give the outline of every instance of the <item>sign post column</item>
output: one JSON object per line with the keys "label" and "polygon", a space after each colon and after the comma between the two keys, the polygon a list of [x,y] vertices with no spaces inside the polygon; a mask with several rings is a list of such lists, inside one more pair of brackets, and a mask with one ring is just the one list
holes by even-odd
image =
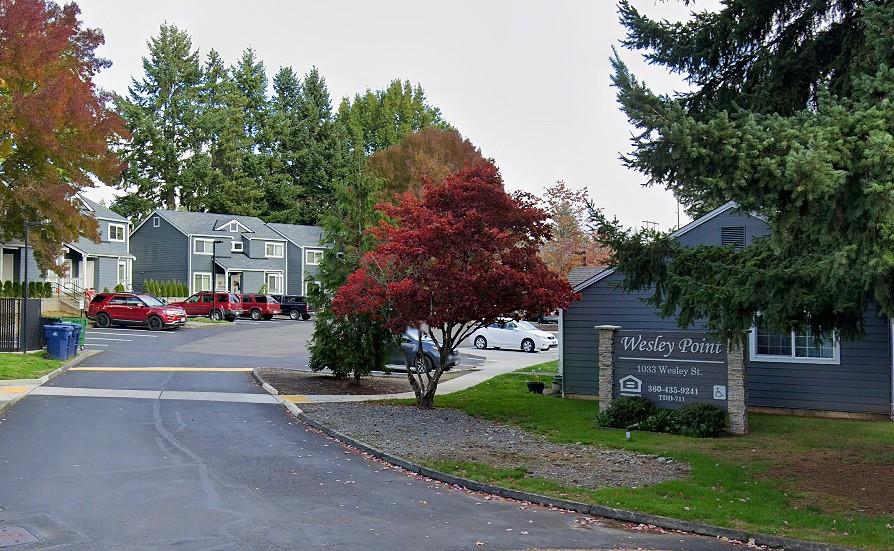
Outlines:
{"label": "sign post column", "polygon": [[745,380],[745,364],[743,339],[730,340],[727,345],[728,393],[728,405],[729,433],[740,435],[747,434],[748,429],[747,406]]}
{"label": "sign post column", "polygon": [[599,407],[600,411],[604,411],[610,406],[613,397],[614,379],[614,353],[615,333],[622,327],[613,325],[601,325],[595,327],[598,337],[598,377]]}

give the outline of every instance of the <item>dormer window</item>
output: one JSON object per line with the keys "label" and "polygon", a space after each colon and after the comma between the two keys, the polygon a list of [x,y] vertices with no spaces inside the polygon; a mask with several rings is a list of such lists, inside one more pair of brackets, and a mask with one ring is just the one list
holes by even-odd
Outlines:
{"label": "dormer window", "polygon": [[240,232],[247,233],[254,233],[246,225],[240,222],[236,218],[231,220],[222,222],[214,227],[214,231],[225,231],[231,233],[236,233]]}
{"label": "dormer window", "polygon": [[235,233],[239,231],[239,226],[238,222],[232,221],[234,222],[230,222],[228,229],[229,232]]}

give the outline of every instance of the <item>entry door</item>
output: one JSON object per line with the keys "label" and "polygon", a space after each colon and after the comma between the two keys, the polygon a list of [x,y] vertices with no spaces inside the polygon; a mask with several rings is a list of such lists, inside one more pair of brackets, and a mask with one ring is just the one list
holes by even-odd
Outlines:
{"label": "entry door", "polygon": [[232,293],[241,294],[244,292],[242,288],[242,273],[231,273],[229,277],[230,280],[229,285],[229,291]]}
{"label": "entry door", "polygon": [[95,288],[95,260],[87,260],[85,268],[84,285],[86,289],[91,289]]}
{"label": "entry door", "polygon": [[3,254],[2,274],[0,274],[0,281],[11,281],[16,278],[13,277],[14,272],[14,254]]}

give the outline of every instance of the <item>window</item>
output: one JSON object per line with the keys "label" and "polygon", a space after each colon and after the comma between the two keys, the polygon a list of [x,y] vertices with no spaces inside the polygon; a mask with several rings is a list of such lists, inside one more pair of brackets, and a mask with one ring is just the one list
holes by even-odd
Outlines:
{"label": "window", "polygon": [[198,294],[194,295],[193,295],[186,299],[185,303],[198,303],[200,298]]}
{"label": "window", "polygon": [[324,255],[324,251],[320,250],[306,250],[306,265],[319,265],[322,260]]}
{"label": "window", "polygon": [[737,251],[741,251],[745,245],[745,226],[737,226],[735,227],[725,227],[721,228],[721,245],[725,247],[730,247]]}
{"label": "window", "polygon": [[195,239],[194,244],[194,253],[198,255],[212,255],[214,245],[214,241],[210,239]]}
{"label": "window", "polygon": [[126,285],[128,283],[127,272],[127,260],[119,260],[117,267],[117,283]]}
{"label": "window", "polygon": [[230,223],[228,229],[229,232],[231,232],[235,233],[239,231],[239,226],[238,222],[234,221]]}
{"label": "window", "polygon": [[212,283],[210,273],[194,273],[193,289],[195,292],[206,291],[212,291],[211,287]]}
{"label": "window", "polygon": [[120,296],[115,296],[109,301],[109,305],[125,306],[129,305],[128,302],[128,297],[119,295]]}
{"label": "window", "polygon": [[154,216],[153,219],[152,224],[154,228],[156,228],[160,227],[160,220],[159,216]]}
{"label": "window", "polygon": [[271,258],[284,258],[284,244],[275,242],[265,242],[265,256]]}
{"label": "window", "polygon": [[750,334],[750,359],[754,361],[799,363],[840,363],[840,351],[839,340],[834,331],[825,331],[819,337],[808,329],[786,333],[774,332],[764,321],[760,321]]}
{"label": "window", "polygon": [[213,303],[214,301],[214,295],[212,294],[206,294],[201,296],[201,299],[202,303]]}
{"label": "window", "polygon": [[268,293],[283,293],[283,273],[267,273],[265,281],[266,283]]}
{"label": "window", "polygon": [[123,242],[125,241],[125,224],[116,224],[110,223],[108,226],[108,241]]}
{"label": "window", "polygon": [[[245,303],[249,303],[253,302],[253,297],[249,295],[244,295],[242,300],[244,304]],[[261,302],[259,299],[257,302]]]}
{"label": "window", "polygon": [[310,281],[306,281],[305,284],[305,296],[309,295],[312,289],[312,287],[316,286],[318,288],[322,287],[319,281],[312,280]]}
{"label": "window", "polygon": [[243,252],[243,248],[244,246],[243,242],[240,240],[233,240],[231,244],[231,252]]}

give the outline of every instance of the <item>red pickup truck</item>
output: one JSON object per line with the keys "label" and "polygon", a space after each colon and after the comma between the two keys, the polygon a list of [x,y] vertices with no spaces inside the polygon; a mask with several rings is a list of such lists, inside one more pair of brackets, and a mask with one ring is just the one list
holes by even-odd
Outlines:
{"label": "red pickup truck", "polygon": [[243,312],[243,306],[239,295],[231,293],[203,291],[194,294],[182,302],[173,303],[170,305],[183,307],[189,317],[208,317],[216,321],[222,320],[235,321]]}
{"label": "red pickup truck", "polygon": [[262,294],[255,294],[246,294],[242,296],[243,311],[242,315],[249,317],[254,320],[261,320],[259,319],[269,320],[282,312],[279,302],[270,295]]}

